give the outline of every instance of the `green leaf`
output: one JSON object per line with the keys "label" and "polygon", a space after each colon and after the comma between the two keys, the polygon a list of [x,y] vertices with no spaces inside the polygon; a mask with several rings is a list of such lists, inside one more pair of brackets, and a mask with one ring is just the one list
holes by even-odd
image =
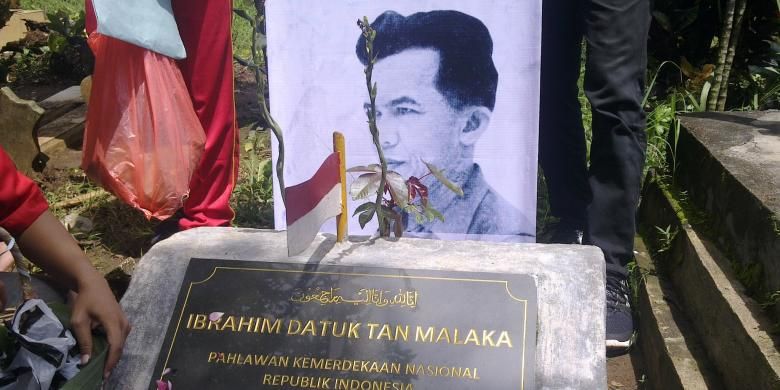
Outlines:
{"label": "green leaf", "polygon": [[428,207],[427,206],[426,211],[431,213],[433,216],[433,218],[438,219],[443,222],[445,221],[445,217],[437,210],[432,207]]}
{"label": "green leaf", "polygon": [[105,339],[96,335],[93,332],[93,354],[88,364],[82,368],[80,372],[68,381],[60,390],[97,390],[102,388],[103,380],[103,371],[105,366],[105,362],[108,352],[107,343]]}
{"label": "green leaf", "polygon": [[428,168],[435,178],[443,184],[449,189],[459,196],[463,196],[464,194],[462,189],[457,185],[453,183],[445,177],[443,172],[433,165],[423,160],[424,163]]}
{"label": "green leaf", "polygon": [[373,173],[368,173],[361,175],[352,182],[350,186],[350,194],[353,200],[357,200],[365,198],[372,194],[376,194],[378,190],[381,177],[381,174]]}
{"label": "green leaf", "polygon": [[375,203],[373,202],[368,202],[361,205],[356,208],[354,214],[353,212],[353,217],[358,214],[363,213],[370,210],[372,212],[374,211],[375,207]]}
{"label": "green leaf", "polygon": [[50,50],[55,53],[60,53],[68,46],[68,42],[66,37],[57,33],[51,33],[48,38],[48,45]]}
{"label": "green leaf", "polygon": [[[706,103],[711,87],[711,83],[707,80],[703,85],[698,106],[701,107],[706,107]],[[704,110],[699,110],[702,111]]]}
{"label": "green leaf", "polygon": [[364,228],[367,223],[373,218],[375,211],[374,207],[371,209],[366,211],[359,215],[359,223],[362,229],[363,228]]}
{"label": "green leaf", "polygon": [[434,215],[431,211],[431,208],[429,207],[425,207],[423,211],[426,221],[429,222],[433,221],[434,217]]}
{"label": "green leaf", "polygon": [[[88,364],[75,376],[64,385],[60,390],[85,390],[100,389],[103,381],[103,372],[108,351],[107,342],[104,336],[93,333],[92,336],[93,345],[91,358]],[[53,303],[47,303],[52,311],[66,328],[72,329],[70,318],[70,308],[64,304],[55,302]]]}

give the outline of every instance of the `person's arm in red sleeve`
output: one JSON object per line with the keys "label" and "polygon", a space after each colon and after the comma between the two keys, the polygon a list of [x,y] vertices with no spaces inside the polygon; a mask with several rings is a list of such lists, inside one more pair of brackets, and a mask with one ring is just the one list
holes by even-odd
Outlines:
{"label": "person's arm in red sleeve", "polygon": [[109,345],[109,352],[105,367],[105,376],[115,366],[119,359],[121,351],[130,328],[128,321],[114,297],[105,279],[92,265],[76,242],[59,221],[48,209],[47,202],[34,182],[17,171],[13,163],[0,147],[0,225],[15,237],[22,252],[28,258],[71,290],[77,293],[71,313],[71,323],[82,354],[82,362],[87,362],[92,348],[91,331],[94,326],[102,325],[106,333]]}
{"label": "person's arm in red sleeve", "polygon": [[5,151],[0,148],[0,225],[16,238],[42,214],[48,209],[48,205],[38,186],[30,179],[18,172],[14,164]]}

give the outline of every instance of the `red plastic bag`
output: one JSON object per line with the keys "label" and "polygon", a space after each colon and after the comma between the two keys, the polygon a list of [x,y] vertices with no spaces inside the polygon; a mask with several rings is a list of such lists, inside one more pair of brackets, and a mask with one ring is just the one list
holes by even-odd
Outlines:
{"label": "red plastic bag", "polygon": [[181,207],[188,194],[190,180],[203,152],[205,137],[203,129],[195,112],[181,73],[173,59],[113,38],[94,33],[88,39],[95,56],[95,67],[88,109],[83,149],[82,166],[87,175],[123,201],[140,210],[149,218],[166,219]]}

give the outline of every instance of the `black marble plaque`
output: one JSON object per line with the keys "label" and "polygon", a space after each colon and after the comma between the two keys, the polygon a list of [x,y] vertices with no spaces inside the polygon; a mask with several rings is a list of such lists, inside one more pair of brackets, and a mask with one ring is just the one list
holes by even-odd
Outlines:
{"label": "black marble plaque", "polygon": [[157,389],[156,380],[170,381],[174,389],[340,389],[359,390],[464,389],[533,389],[537,308],[536,287],[531,276],[480,272],[428,271],[390,268],[192,259],[187,270],[150,385],[150,389]]}

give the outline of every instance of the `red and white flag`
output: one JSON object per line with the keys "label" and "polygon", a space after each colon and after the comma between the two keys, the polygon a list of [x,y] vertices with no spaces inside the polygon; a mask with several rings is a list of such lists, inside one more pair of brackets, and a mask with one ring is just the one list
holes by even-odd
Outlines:
{"label": "red and white flag", "polygon": [[340,164],[338,151],[329,155],[312,178],[299,184],[285,188],[285,194],[288,255],[292,256],[302,252],[310,245],[323,223],[329,218],[334,217],[342,213],[342,204]]}

